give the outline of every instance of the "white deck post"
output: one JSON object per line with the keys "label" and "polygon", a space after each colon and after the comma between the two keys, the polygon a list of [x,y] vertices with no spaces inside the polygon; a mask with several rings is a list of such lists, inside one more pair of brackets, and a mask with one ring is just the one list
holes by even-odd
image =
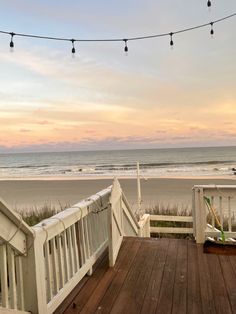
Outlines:
{"label": "white deck post", "polygon": [[195,194],[195,189],[197,188],[193,187],[192,190],[192,209],[193,225],[193,235],[195,239],[196,237],[196,213],[195,215],[196,209]]}
{"label": "white deck post", "polygon": [[45,267],[44,255],[43,248],[44,242],[46,238],[46,233],[41,232],[35,235],[34,244],[30,244],[30,248],[28,250],[27,255],[23,260],[23,267],[25,294],[25,308],[33,314],[46,314],[47,312],[46,284]]}
{"label": "white deck post", "polygon": [[204,199],[203,188],[195,187],[193,188],[194,198],[193,196],[194,205],[193,203],[194,213],[194,231],[197,244],[198,243],[204,243],[205,239],[206,221],[206,212],[205,208]]}
{"label": "white deck post", "polygon": [[137,192],[138,208],[138,214],[140,218],[141,214],[141,205],[142,201],[141,192],[140,175],[140,171],[139,162],[137,162]]}

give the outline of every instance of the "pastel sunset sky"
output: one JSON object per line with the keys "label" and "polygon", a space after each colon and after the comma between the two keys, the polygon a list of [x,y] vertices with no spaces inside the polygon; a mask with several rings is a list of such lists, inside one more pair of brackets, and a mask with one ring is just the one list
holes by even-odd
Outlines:
{"label": "pastel sunset sky", "polygon": [[[70,43],[14,37],[15,47],[12,53],[9,49],[10,36],[0,33],[0,152],[49,151],[106,149],[236,145],[236,17],[214,25],[215,37],[211,40],[210,27],[188,32],[174,36],[174,49],[170,50],[169,37],[127,43],[130,50],[127,57],[123,53],[124,43],[76,43],[76,56],[72,59]],[[0,30],[4,31],[73,38],[104,38],[127,37],[174,31],[180,29],[208,22],[236,12],[235,0],[212,0],[212,10],[208,11],[205,0],[128,0],[46,1],[7,0],[0,2]]]}

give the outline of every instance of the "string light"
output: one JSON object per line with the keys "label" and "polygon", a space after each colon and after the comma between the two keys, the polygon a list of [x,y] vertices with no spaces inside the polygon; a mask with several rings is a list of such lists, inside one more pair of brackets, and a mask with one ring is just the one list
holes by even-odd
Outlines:
{"label": "string light", "polygon": [[[4,34],[9,35],[11,36],[10,47],[10,48],[14,48],[13,36],[32,38],[37,39],[53,40],[58,41],[64,41],[71,42],[72,44],[72,55],[74,55],[76,51],[75,48],[74,44],[76,41],[85,42],[125,42],[125,45],[124,50],[126,54],[128,51],[127,41],[134,41],[141,40],[150,39],[167,36],[170,36],[170,46],[173,47],[174,45],[173,39],[173,35],[176,34],[182,33],[209,26],[210,24],[211,28],[210,33],[213,37],[214,32],[213,28],[213,24],[215,24],[225,20],[236,16],[236,13],[233,13],[233,14],[226,16],[212,22],[198,25],[191,27],[178,30],[174,31],[170,33],[163,33],[151,35],[142,36],[134,37],[130,37],[125,39],[123,38],[116,38],[94,39],[74,39],[59,37],[43,36],[30,34],[20,33],[16,33],[5,31],[0,30],[0,34]],[[211,1],[209,0],[207,3],[208,7],[212,6],[211,5]]]}
{"label": "string light", "polygon": [[211,27],[210,34],[213,39],[214,32],[213,25],[215,23],[212,22],[210,23]]}
{"label": "string light", "polygon": [[10,47],[10,49],[12,52],[14,47],[13,36],[16,34],[12,32],[8,34],[12,35],[11,36]]}
{"label": "string light", "polygon": [[126,57],[128,54],[128,50],[127,41],[129,40],[125,39],[124,38],[125,45],[124,50]]}
{"label": "string light", "polygon": [[208,8],[212,7],[211,6],[211,2],[212,1],[208,0],[207,3]]}
{"label": "string light", "polygon": [[72,51],[71,49],[72,55],[74,55],[76,51],[74,45],[75,40],[73,39],[71,39],[72,45]]}
{"label": "string light", "polygon": [[171,32],[170,34],[169,32],[170,38],[170,45],[173,49],[174,42],[173,41],[173,32]]}

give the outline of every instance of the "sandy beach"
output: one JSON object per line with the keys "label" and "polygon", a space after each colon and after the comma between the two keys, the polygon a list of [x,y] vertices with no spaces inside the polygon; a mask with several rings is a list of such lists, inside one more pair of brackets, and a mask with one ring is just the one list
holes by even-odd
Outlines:
{"label": "sandy beach", "polygon": [[[0,181],[0,197],[6,201],[13,209],[21,209],[28,210],[33,208],[42,206],[46,204],[58,207],[67,205],[72,205],[89,196],[107,187],[112,184],[112,178],[94,179],[83,178],[82,180],[74,179],[61,180],[57,179],[43,180],[36,179],[6,180]],[[168,205],[191,206],[191,190],[194,185],[207,184],[235,184],[235,178],[208,178],[148,178],[147,180],[141,179],[143,207],[151,207],[160,203],[164,205]],[[137,191],[136,178],[123,178],[119,181],[133,209],[136,210]]]}

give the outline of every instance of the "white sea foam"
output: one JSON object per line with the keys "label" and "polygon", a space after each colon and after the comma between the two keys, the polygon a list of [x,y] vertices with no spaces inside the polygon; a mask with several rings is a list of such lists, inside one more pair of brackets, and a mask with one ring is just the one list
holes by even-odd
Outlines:
{"label": "white sea foam", "polygon": [[215,148],[198,148],[164,149],[131,150],[109,151],[79,152],[45,153],[5,154],[0,155],[0,178],[7,177],[11,178],[34,177],[69,177],[100,176],[136,176],[136,161],[140,162],[141,173],[145,176],[161,177],[164,176],[220,176],[234,176],[232,168],[236,166],[236,147],[217,147]]}

